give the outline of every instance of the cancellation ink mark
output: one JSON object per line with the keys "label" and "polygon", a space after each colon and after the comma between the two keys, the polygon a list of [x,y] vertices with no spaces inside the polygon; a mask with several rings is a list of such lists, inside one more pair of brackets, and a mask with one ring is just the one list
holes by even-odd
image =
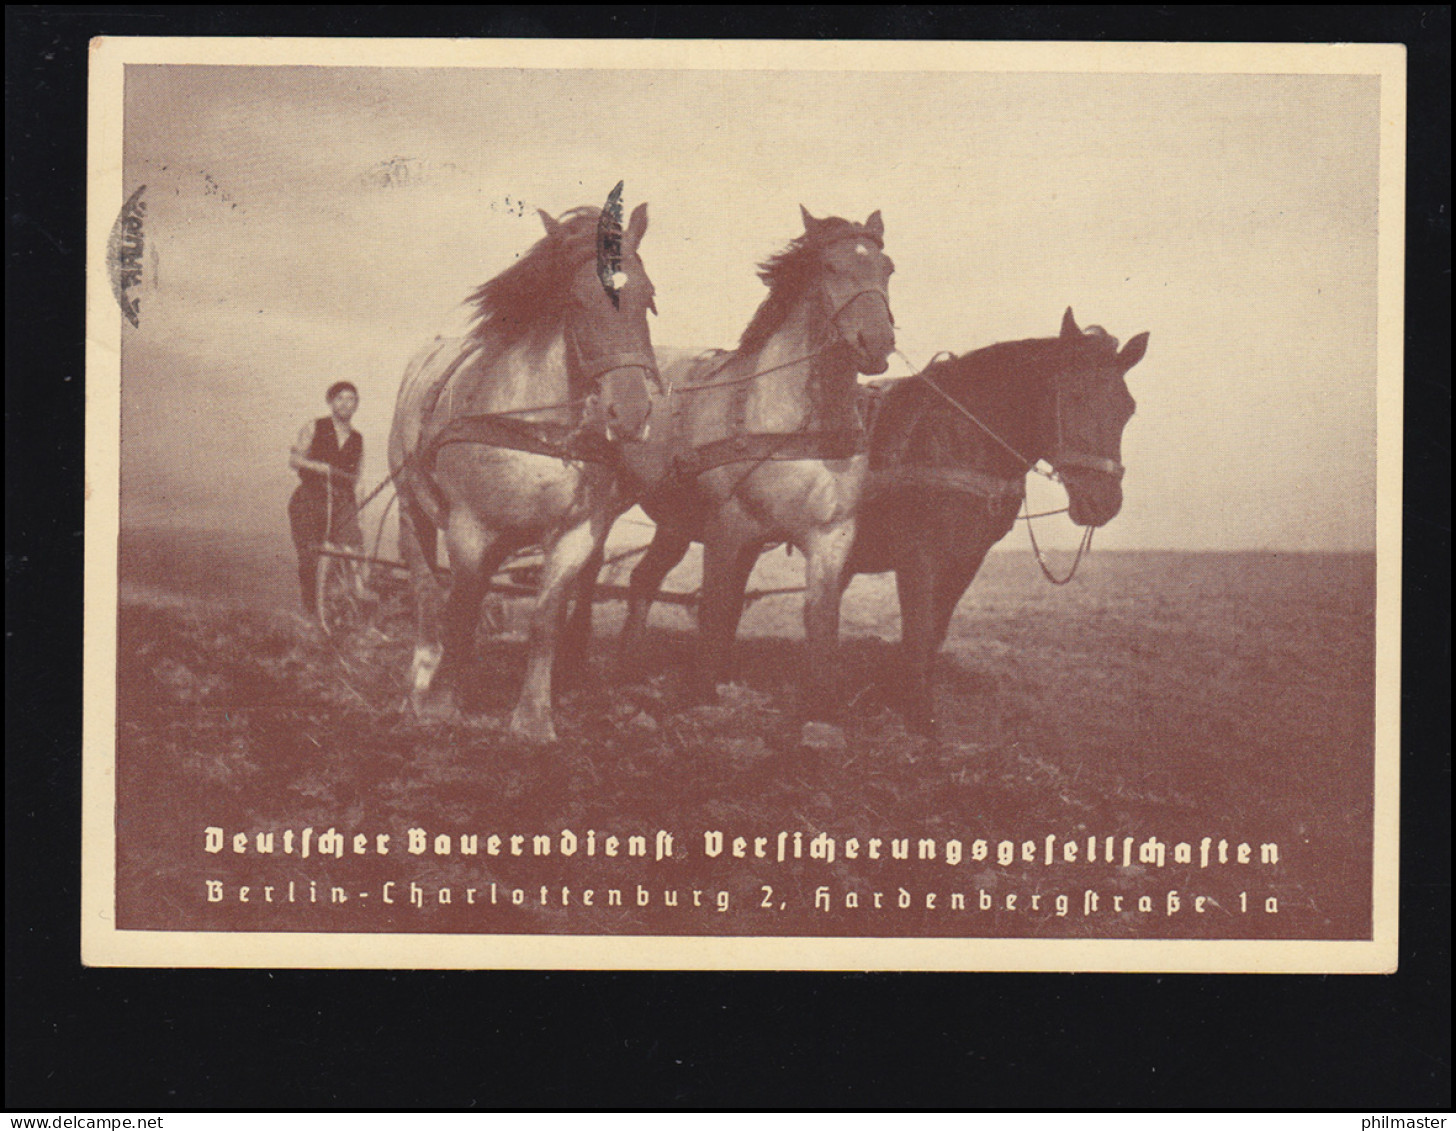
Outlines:
{"label": "cancellation ink mark", "polygon": [[108,241],[107,262],[113,291],[123,314],[133,327],[139,328],[139,298],[133,298],[129,291],[140,286],[143,280],[144,226],[146,203],[143,196],[147,188],[144,184],[134,192],[124,205],[114,225]]}
{"label": "cancellation ink mark", "polygon": [[601,210],[597,227],[596,250],[597,275],[605,292],[615,308],[619,308],[619,277],[621,273],[622,222],[623,209],[621,199],[625,182],[619,181],[609,195]]}

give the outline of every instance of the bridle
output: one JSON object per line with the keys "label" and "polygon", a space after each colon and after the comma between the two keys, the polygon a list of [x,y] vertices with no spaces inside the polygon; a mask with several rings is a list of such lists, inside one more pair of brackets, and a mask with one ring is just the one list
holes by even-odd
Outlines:
{"label": "bridle", "polygon": [[[828,325],[844,335],[839,320],[846,310],[866,295],[876,296],[884,305],[887,317],[893,328],[894,316],[885,287],[868,287],[857,290],[841,301],[836,301],[837,297],[832,287],[826,283],[824,290],[833,308],[828,319]],[[867,239],[883,252],[883,242],[871,232],[863,229],[856,229],[819,242],[816,247],[821,251],[845,241]]]}
{"label": "bridle", "polygon": [[1107,475],[1121,481],[1125,474],[1125,465],[1114,459],[1094,455],[1074,448],[1067,444],[1064,432],[1062,410],[1063,390],[1059,383],[1053,392],[1054,437],[1052,454],[1048,458],[1058,476],[1063,469],[1089,470]]}
{"label": "bridle", "polygon": [[654,354],[650,351],[633,350],[613,352],[589,357],[585,355],[575,330],[569,327],[564,334],[568,356],[568,366],[574,373],[578,383],[585,383],[596,392],[600,391],[602,378],[608,373],[618,369],[639,368],[661,391],[661,380]]}
{"label": "bridle", "polygon": [[[616,369],[639,368],[661,391],[661,380],[654,353],[650,350],[636,350],[618,351],[589,356],[582,348],[577,330],[568,317],[564,330],[569,372],[573,371],[578,384],[584,383],[596,393],[600,392],[602,377]],[[617,291],[608,291],[615,310],[619,308]]]}
{"label": "bridle", "polygon": [[[1059,382],[1053,390],[1053,406],[1054,430],[1052,452],[1046,460],[1053,470],[1044,472],[1037,461],[1029,459],[927,375],[927,370],[943,357],[953,357],[949,350],[933,356],[928,364],[911,375],[926,385],[1010,454],[1022,465],[1022,475],[1029,471],[1067,487],[1062,472],[1067,469],[1088,470],[1112,476],[1120,482],[1125,475],[1125,466],[1116,460],[1098,456],[1071,447],[1066,443],[1061,410],[1063,391]],[[1065,577],[1058,577],[1051,571],[1037,542],[1031,520],[1042,515],[1031,515],[1023,494],[1021,520],[1025,523],[1037,563],[1047,580],[1057,586],[1068,584],[1074,577],[1082,559],[1091,549],[1095,526],[1086,526],[1071,568]],[[896,353],[914,369],[913,362],[897,349]]]}
{"label": "bridle", "polygon": [[[1053,390],[1053,412],[1054,430],[1052,452],[1045,460],[1053,469],[1048,473],[1039,466],[1041,461],[1029,459],[926,374],[929,368],[944,357],[954,357],[948,350],[935,354],[925,367],[913,373],[912,378],[920,380],[1017,460],[1022,466],[1022,473],[1029,471],[1055,482],[1063,482],[1061,472],[1066,469],[1090,470],[1112,476],[1120,481],[1125,475],[1125,466],[1116,460],[1087,453],[1066,444],[1061,410],[1063,391],[1059,386]],[[913,362],[897,349],[896,353],[913,368]]]}

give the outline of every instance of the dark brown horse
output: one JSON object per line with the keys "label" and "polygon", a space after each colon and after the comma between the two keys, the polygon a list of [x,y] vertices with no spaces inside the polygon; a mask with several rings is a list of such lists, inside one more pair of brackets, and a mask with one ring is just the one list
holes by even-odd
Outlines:
{"label": "dark brown horse", "polygon": [[[919,731],[934,729],[932,670],[954,610],[993,545],[1009,532],[1023,504],[1025,474],[1039,459],[1050,462],[1070,494],[1070,517],[1081,526],[1102,526],[1122,507],[1121,436],[1135,406],[1124,377],[1147,350],[1148,333],[1139,334],[1119,351],[1117,340],[1098,327],[1079,330],[1069,307],[1059,337],[1004,343],[930,365],[919,377],[900,380],[871,396],[873,422],[869,476],[858,514],[857,537],[841,578],[841,591],[855,573],[896,572],[901,608],[907,719]],[[661,529],[632,578],[633,614],[640,626],[664,577],[686,552],[686,541]]]}
{"label": "dark brown horse", "polygon": [[[509,727],[530,741],[552,741],[551,678],[564,600],[584,563],[601,547],[615,518],[633,502],[617,476],[616,442],[641,438],[651,409],[647,383],[657,375],[647,319],[654,293],[636,250],[647,228],[646,205],[638,206],[626,230],[596,208],[576,209],[557,220],[542,212],[547,235],[512,266],[473,293],[477,325],[466,339],[434,341],[412,361],[399,393],[389,446],[390,465],[401,496],[401,543],[415,589],[420,629],[412,670],[412,701],[423,710],[437,669],[458,668],[470,655],[485,587],[504,558],[525,546],[540,546],[544,557],[531,631],[525,682]],[[437,530],[444,530],[453,577],[443,616],[434,559]]]}
{"label": "dark brown horse", "polygon": [[1124,376],[1144,355],[1150,335],[1141,332],[1123,348],[1099,326],[1080,331],[1068,307],[1059,337],[1003,343],[930,365],[920,377],[899,382],[884,393],[874,421],[869,482],[861,508],[858,536],[844,577],[895,570],[900,602],[907,720],[918,731],[934,729],[933,667],[957,604],[979,570],[989,549],[1012,529],[1023,503],[1025,473],[1040,459],[1051,464],[1067,491],[1072,522],[1098,528],[1116,516],[1122,505],[1121,435],[1135,408]]}
{"label": "dark brown horse", "polygon": [[[887,290],[893,265],[883,251],[883,224],[877,211],[861,224],[838,218],[817,219],[801,208],[805,231],[759,269],[769,291],[733,352],[707,355],[663,370],[666,397],[655,409],[651,439],[623,450],[643,484],[643,506],[659,525],[653,546],[635,574],[623,651],[631,656],[662,577],[696,539],[705,545],[694,695],[701,701],[713,700],[726,671],[750,572],[765,544],[784,541],[801,550],[807,563],[804,620],[810,658],[805,705],[809,719],[823,719],[833,711],[841,577],[854,537],[855,515],[868,466],[867,439],[857,410],[859,373],[883,373],[895,341]],[[579,640],[589,634],[589,602],[582,600]]]}

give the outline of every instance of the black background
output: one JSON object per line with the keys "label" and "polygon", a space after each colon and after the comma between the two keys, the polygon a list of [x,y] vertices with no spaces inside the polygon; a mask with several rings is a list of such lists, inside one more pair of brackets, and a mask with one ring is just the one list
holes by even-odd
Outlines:
{"label": "black background", "polygon": [[[6,920],[6,1105],[12,1109],[666,1107],[1352,1108],[1379,1113],[1450,1105],[1450,7],[1189,7],[359,8],[29,6],[6,9]],[[85,113],[87,40],[95,35],[507,36],[1405,42],[1409,48],[1405,550],[1400,973],[1390,976],[573,974],[85,970],[78,962],[83,490]]]}

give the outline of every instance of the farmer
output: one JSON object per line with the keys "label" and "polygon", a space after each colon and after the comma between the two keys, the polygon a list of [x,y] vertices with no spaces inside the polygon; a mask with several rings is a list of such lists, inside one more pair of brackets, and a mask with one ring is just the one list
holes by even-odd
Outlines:
{"label": "farmer", "polygon": [[359,404],[358,389],[349,381],[338,381],[329,387],[325,396],[332,413],[303,426],[290,452],[289,466],[299,474],[301,484],[293,494],[288,507],[293,540],[297,551],[302,602],[309,615],[316,615],[316,574],[320,544],[325,541],[362,549],[363,540],[358,521],[355,491],[363,454],[363,438],[350,424]]}

